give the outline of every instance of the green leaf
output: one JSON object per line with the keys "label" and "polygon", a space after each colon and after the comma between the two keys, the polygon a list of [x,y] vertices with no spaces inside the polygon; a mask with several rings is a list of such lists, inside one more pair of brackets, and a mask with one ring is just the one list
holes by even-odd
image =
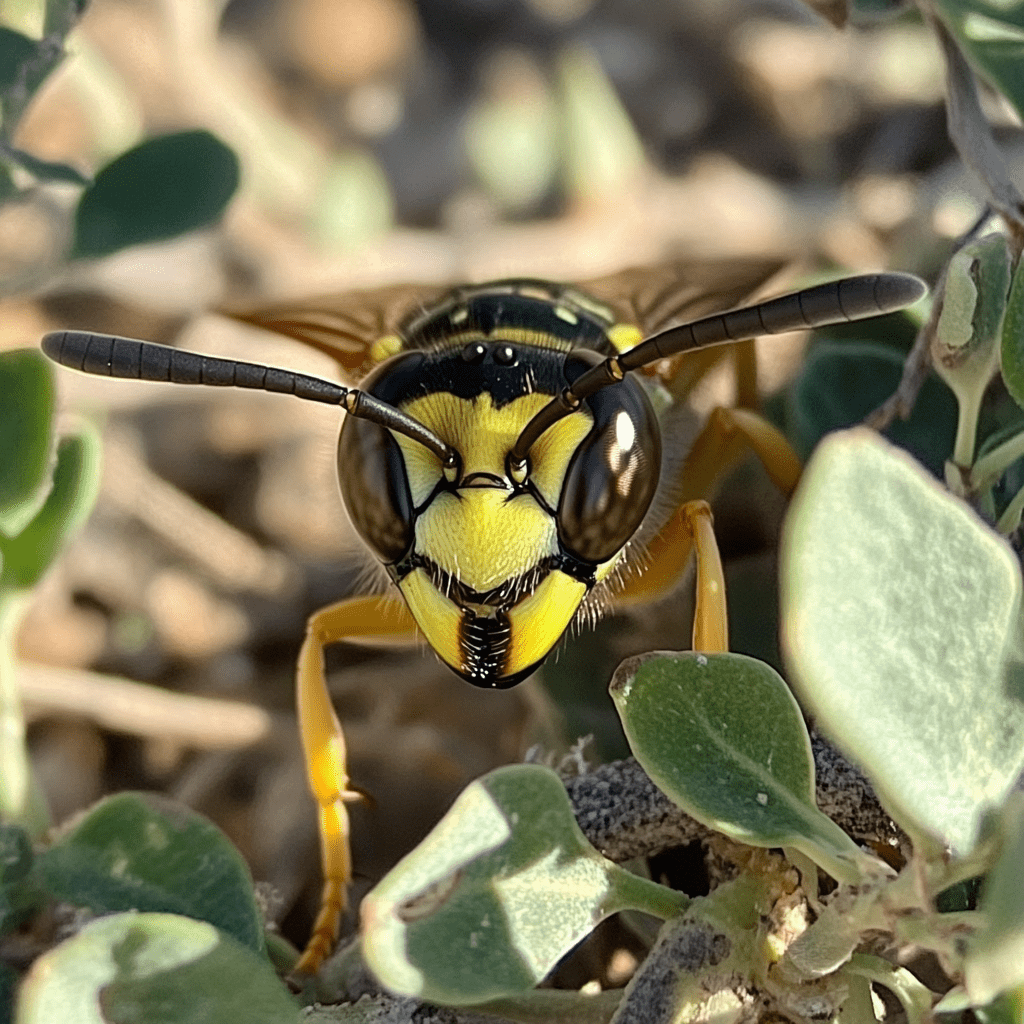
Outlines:
{"label": "green leaf", "polygon": [[45,897],[36,880],[31,874],[34,859],[31,841],[27,832],[17,825],[10,823],[0,823],[0,936],[16,928],[33,913]]}
{"label": "green leaf", "polygon": [[954,254],[948,265],[936,335],[939,348],[938,354],[956,365],[976,354],[977,347],[984,345],[996,336],[1002,323],[1010,281],[1010,254],[1005,236],[998,232],[993,232],[968,243]]}
{"label": "green leaf", "polygon": [[55,405],[55,391],[52,371],[46,359],[35,349],[0,354],[0,443],[0,535],[12,536],[21,531],[38,511],[45,499],[52,460],[51,424]]}
{"label": "green leaf", "polygon": [[658,787],[694,818],[740,842],[763,847],[791,846],[801,851],[841,881],[856,882],[873,869],[872,861],[814,803],[814,766],[810,742],[798,705],[782,678],[767,664],[741,654],[655,653],[628,659],[616,670],[610,689],[635,757]]}
{"label": "green leaf", "polygon": [[99,914],[125,910],[166,911],[207,921],[252,949],[263,952],[264,944],[262,921],[255,900],[251,877],[243,859],[224,834],[205,818],[180,805],[151,794],[123,793],[100,801],[64,835],[38,858],[45,887],[56,897]]}
{"label": "green leaf", "polygon": [[1001,343],[1001,370],[1007,389],[1018,405],[1024,408],[1024,267],[1019,263],[1014,273],[1005,314]]}
{"label": "green leaf", "polygon": [[806,706],[832,738],[867,773],[890,815],[918,840],[929,835],[965,854],[973,847],[981,815],[988,806],[1001,804],[1024,764],[1024,670],[1014,648],[1020,636],[1020,568],[1009,548],[964,505],[935,483],[915,462],[868,431],[860,429],[834,435],[823,441],[808,466],[787,518],[782,555],[782,619],[788,666]]}
{"label": "green leaf", "polygon": [[73,256],[95,258],[128,246],[167,239],[212,223],[220,217],[236,189],[240,179],[239,163],[233,152],[211,134],[202,130],[183,132],[149,140],[121,155],[101,170],[80,199],[76,212]]}
{"label": "green leaf", "polygon": [[34,56],[38,45],[36,41],[6,27],[0,26],[0,90],[9,89],[17,80],[21,65]]}
{"label": "green leaf", "polygon": [[369,893],[362,904],[363,950],[366,962],[389,991],[444,1004],[465,1005],[525,992],[539,982],[566,952],[612,912],[629,907],[662,916],[678,913],[688,902],[685,896],[630,874],[600,856],[579,832],[563,783],[553,771],[536,765],[519,765],[495,770],[467,787],[431,834]]}
{"label": "green leaf", "polygon": [[889,20],[894,18],[909,7],[909,0],[852,0],[852,12],[854,25],[868,25],[884,20]]}
{"label": "green leaf", "polygon": [[19,978],[17,972],[8,964],[4,961],[0,961],[0,1024],[9,1024],[13,1021],[14,1005],[17,992]]}
{"label": "green leaf", "polygon": [[13,538],[0,538],[0,555],[3,559],[0,574],[0,595],[5,590],[24,590],[32,587],[44,573],[67,537],[79,527],[91,511],[99,487],[99,438],[90,428],[62,438],[58,446],[52,488],[32,521]]}
{"label": "green leaf", "polygon": [[1002,842],[1000,854],[985,883],[980,908],[986,923],[972,938],[964,964],[965,987],[974,1005],[985,1005],[1002,993],[1015,989],[1024,990],[1024,886],[1020,883],[1024,875],[1024,796],[1020,792],[1012,794],[1000,817],[999,826]]}
{"label": "green leaf", "polygon": [[69,33],[88,5],[89,0],[46,0],[45,5],[44,34],[56,33],[63,37]]}
{"label": "green leaf", "polygon": [[935,9],[950,30],[972,66],[979,71],[1010,100],[1020,116],[1024,116],[1024,78],[1021,74],[1021,67],[1024,60],[1024,10],[1018,5],[997,0],[935,0]]}
{"label": "green leaf", "polygon": [[0,162],[0,205],[14,199],[18,193],[18,189],[11,175],[8,167]]}
{"label": "green leaf", "polygon": [[947,268],[942,305],[932,349],[937,369],[952,389],[959,395],[964,390],[984,389],[993,375],[997,353],[995,343],[998,338],[1006,309],[1011,273],[1010,256],[1006,238],[997,231],[967,244],[952,257]]}
{"label": "green leaf", "polygon": [[6,887],[21,881],[30,871],[33,860],[33,852],[29,836],[20,826],[0,821],[0,887]]}
{"label": "green leaf", "polygon": [[974,1008],[974,1015],[981,1024],[1020,1024],[1024,1019],[1024,986],[1011,992],[1004,993],[987,1006]]}
{"label": "green leaf", "polygon": [[[951,463],[966,470],[974,462],[978,423],[983,397],[998,367],[1000,355],[1000,336],[1010,285],[1010,252],[1003,234],[994,232],[968,243],[954,255],[947,267],[940,314],[931,344],[931,353],[935,369],[957,397],[959,408],[957,433]],[[952,470],[950,480],[956,480],[959,474]]]}
{"label": "green leaf", "polygon": [[16,1020],[20,1024],[208,1024],[297,1024],[300,1011],[264,958],[207,923],[169,914],[149,913],[123,913],[92,921],[78,934],[37,959],[22,987]]}
{"label": "green leaf", "polygon": [[[880,343],[847,341],[840,343],[824,340],[813,345],[791,390],[787,407],[787,431],[800,457],[806,458],[826,433],[858,424],[896,391],[903,372],[903,358],[900,352]],[[928,376],[908,421],[898,419],[884,432],[890,440],[909,451],[937,476],[941,476],[945,462],[953,448],[957,422],[957,401],[947,387],[934,376]]]}

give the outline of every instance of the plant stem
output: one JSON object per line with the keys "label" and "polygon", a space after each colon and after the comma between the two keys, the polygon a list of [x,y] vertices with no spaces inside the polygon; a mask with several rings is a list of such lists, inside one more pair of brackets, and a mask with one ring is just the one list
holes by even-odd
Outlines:
{"label": "plant stem", "polygon": [[0,818],[22,825],[34,837],[40,836],[49,828],[51,820],[45,799],[33,773],[26,743],[25,723],[15,672],[14,641],[25,600],[24,595],[0,595]]}
{"label": "plant stem", "polygon": [[678,916],[687,910],[693,900],[685,894],[669,888],[651,880],[635,875],[616,865],[610,865],[608,874],[611,887],[609,899],[619,907],[635,909],[665,920]]}
{"label": "plant stem", "polygon": [[978,459],[971,469],[971,484],[973,489],[979,490],[988,486],[1002,475],[1011,464],[1024,455],[1024,431],[1021,431]]}

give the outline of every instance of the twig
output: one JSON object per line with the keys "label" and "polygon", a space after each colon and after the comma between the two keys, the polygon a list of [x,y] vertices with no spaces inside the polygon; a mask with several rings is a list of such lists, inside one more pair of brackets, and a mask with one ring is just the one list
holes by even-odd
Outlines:
{"label": "twig", "polygon": [[268,551],[152,471],[123,438],[108,434],[104,452],[104,495],[122,510],[139,519],[227,590],[233,592],[246,591],[264,594],[278,594],[291,582],[292,573],[288,561],[280,552]]}
{"label": "twig", "polygon": [[115,732],[168,740],[199,749],[224,749],[245,747],[265,739],[272,730],[272,717],[266,710],[248,703],[176,693],[153,686],[85,670],[49,667],[21,662],[16,669],[28,718],[58,713],[81,716]]}

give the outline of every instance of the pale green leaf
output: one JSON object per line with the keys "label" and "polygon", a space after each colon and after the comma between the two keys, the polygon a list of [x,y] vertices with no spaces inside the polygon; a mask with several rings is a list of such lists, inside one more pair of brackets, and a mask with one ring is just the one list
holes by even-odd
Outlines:
{"label": "pale green leaf", "polygon": [[999,824],[1002,846],[999,858],[986,879],[980,906],[986,923],[970,944],[964,967],[965,985],[973,1005],[985,1005],[1005,991],[1024,988],[1024,885],[1020,884],[1024,876],[1024,794],[1014,793],[1001,814]]}
{"label": "pale green leaf", "polygon": [[101,918],[86,925],[79,933],[36,960],[22,987],[15,1020],[17,1024],[205,1024],[298,1024],[299,1009],[264,958],[207,923],[165,913],[124,913]]}
{"label": "pale green leaf", "polygon": [[919,840],[929,836],[963,854],[973,847],[984,809],[1001,803],[1024,765],[1024,670],[1016,650],[1020,637],[1020,567],[1007,546],[967,507],[935,483],[918,464],[865,429],[837,433],[823,441],[808,466],[787,520],[782,557],[782,617],[787,659],[794,682],[823,729],[865,770],[890,814]]}
{"label": "pale green leaf", "polygon": [[814,800],[814,767],[809,738],[799,708],[785,683],[769,665],[741,654],[653,653],[627,660],[617,669],[610,688],[634,755],[654,782],[681,807],[698,820],[740,842],[765,847],[794,846],[840,880],[856,882],[874,863],[829,819],[817,809]]}
{"label": "pale green leaf", "polygon": [[390,991],[444,1004],[471,1004],[525,992],[542,979],[560,958],[609,914],[628,907],[666,916],[680,911],[688,902],[685,896],[628,873],[601,857],[587,842],[577,826],[563,784],[555,773],[541,766],[521,765],[496,770],[471,784],[421,845],[404,859],[365,897],[362,907],[364,957],[380,981]]}

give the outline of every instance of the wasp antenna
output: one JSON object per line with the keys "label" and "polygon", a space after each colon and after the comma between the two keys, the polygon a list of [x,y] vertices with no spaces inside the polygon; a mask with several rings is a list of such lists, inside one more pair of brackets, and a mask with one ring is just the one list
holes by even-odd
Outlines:
{"label": "wasp antenna", "polygon": [[839,279],[752,305],[670,328],[648,339],[618,358],[621,368],[628,372],[663,358],[689,350],[767,335],[855,321],[895,312],[918,301],[928,292],[925,283],[914,275],[899,273],[880,273]]}
{"label": "wasp antenna", "polygon": [[419,421],[398,409],[368,394],[314,376],[242,361],[209,356],[138,340],[79,331],[63,331],[46,334],[41,341],[42,352],[57,363],[91,374],[118,378],[213,386],[231,386],[292,395],[303,399],[341,406],[351,415],[371,421],[407,436],[434,452],[446,468],[458,465],[457,453]]}
{"label": "wasp antenna", "polygon": [[610,357],[584,373],[568,388],[537,412],[520,434],[508,456],[509,472],[521,476],[525,473],[528,453],[539,437],[556,422],[576,409],[581,401],[603,388],[616,383],[627,373],[661,359],[690,350],[745,340],[761,336],[855,321],[895,312],[916,302],[927,293],[927,285],[914,275],[902,273],[879,273],[839,279],[752,305],[669,328],[645,340],[625,353]]}

